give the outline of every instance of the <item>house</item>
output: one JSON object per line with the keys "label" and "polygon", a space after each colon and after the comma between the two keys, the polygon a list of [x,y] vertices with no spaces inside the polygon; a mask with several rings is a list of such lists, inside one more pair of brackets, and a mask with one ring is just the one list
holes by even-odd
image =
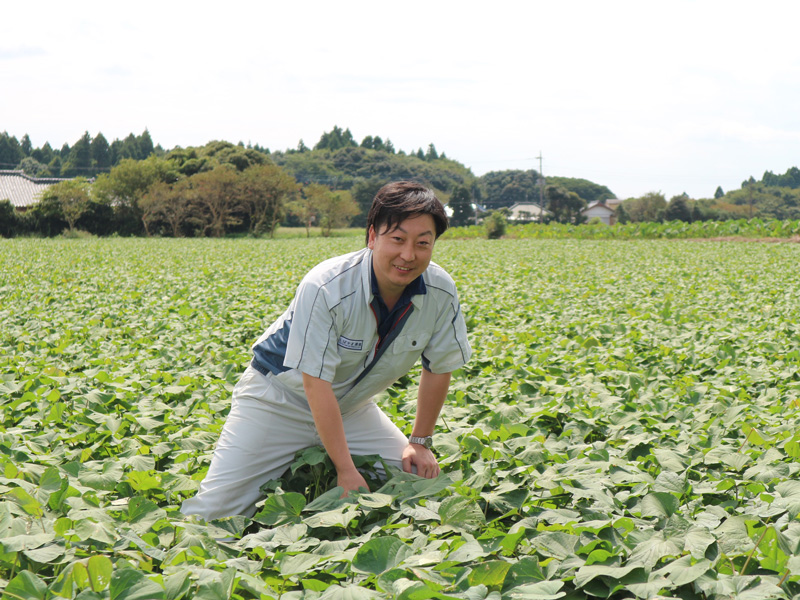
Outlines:
{"label": "house", "polygon": [[550,212],[541,208],[538,204],[530,203],[516,203],[509,208],[510,213],[508,217],[510,221],[541,221],[543,217],[550,216]]}
{"label": "house", "polygon": [[594,218],[599,218],[605,225],[612,225],[616,223],[616,214],[614,209],[609,205],[611,201],[596,201],[591,203],[580,212],[587,222]]}
{"label": "house", "polygon": [[69,180],[64,178],[41,178],[28,176],[21,170],[0,170],[0,201],[8,199],[17,211],[24,212],[39,201],[44,191],[50,186],[59,182]]}

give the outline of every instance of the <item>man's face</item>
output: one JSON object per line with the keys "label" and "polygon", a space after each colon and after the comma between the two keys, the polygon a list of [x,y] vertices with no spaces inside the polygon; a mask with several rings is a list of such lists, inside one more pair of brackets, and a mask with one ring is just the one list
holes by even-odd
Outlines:
{"label": "man's face", "polygon": [[402,293],[405,287],[425,271],[430,262],[435,240],[435,223],[433,217],[427,213],[408,218],[400,223],[397,228],[387,232],[385,226],[381,226],[382,230],[379,234],[370,226],[367,246],[373,251],[373,267],[382,298],[388,302],[396,301]]}

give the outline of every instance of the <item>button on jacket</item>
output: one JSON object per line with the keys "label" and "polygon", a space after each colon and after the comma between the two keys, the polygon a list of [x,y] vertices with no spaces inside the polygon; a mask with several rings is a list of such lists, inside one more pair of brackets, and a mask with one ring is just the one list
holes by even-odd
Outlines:
{"label": "button on jacket", "polygon": [[372,250],[365,249],[322,262],[309,272],[300,284],[293,300],[286,312],[269,327],[253,346],[253,367],[271,380],[274,396],[264,401],[288,402],[308,408],[302,381],[302,372],[330,382],[343,414],[356,410],[405,374],[421,359],[424,367],[434,373],[448,373],[464,365],[471,354],[454,282],[444,269],[431,262],[416,286],[408,308],[403,310],[383,339],[379,339],[376,312],[373,307],[372,276]]}

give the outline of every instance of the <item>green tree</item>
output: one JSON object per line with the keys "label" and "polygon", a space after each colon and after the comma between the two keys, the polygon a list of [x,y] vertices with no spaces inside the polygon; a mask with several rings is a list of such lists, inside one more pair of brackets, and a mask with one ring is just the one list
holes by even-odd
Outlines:
{"label": "green tree", "polygon": [[87,130],[82,137],[76,142],[70,151],[62,167],[62,176],[67,177],[73,177],[80,175],[85,177],[91,176],[92,170],[91,138]]}
{"label": "green tree", "polygon": [[349,129],[342,130],[339,126],[335,126],[330,132],[324,132],[319,141],[314,147],[315,150],[327,149],[332,151],[347,147],[357,147],[358,145]]}
{"label": "green tree", "polygon": [[90,193],[89,191],[90,185],[85,178],[81,177],[57,183],[47,188],[43,194],[48,200],[57,202],[64,220],[67,222],[70,232],[74,232],[77,221],[89,209]]}
{"label": "green tree", "polygon": [[714,194],[714,198],[717,199],[721,198],[725,196],[725,193],[721,187],[722,186],[718,186]]}
{"label": "green tree", "polygon": [[306,230],[307,237],[310,237],[310,229],[317,219],[317,213],[316,194],[312,192],[315,185],[327,189],[319,184],[309,184],[303,188],[298,196],[287,204],[287,209],[289,213],[297,217],[303,224]]}
{"label": "green tree", "polygon": [[284,215],[286,205],[293,200],[298,192],[297,182],[288,172],[274,164],[269,163],[251,167],[242,172],[238,186],[238,192],[241,208],[248,217],[250,234],[255,235],[267,233],[272,237]]}
{"label": "green tree", "polygon": [[492,211],[484,218],[484,225],[486,233],[488,239],[499,239],[506,233],[507,219],[502,209]]}
{"label": "green tree", "polygon": [[59,155],[55,155],[47,165],[48,170],[53,177],[60,177],[63,164],[62,166],[62,161]]}
{"label": "green tree", "polygon": [[655,222],[660,220],[663,216],[667,206],[667,202],[664,196],[659,192],[650,192],[641,197],[629,199],[624,201],[625,208],[630,218],[631,222]]}
{"label": "green tree", "polygon": [[666,208],[664,215],[667,221],[675,221],[692,222],[692,214],[688,203],[686,193],[678,196],[673,197]]}
{"label": "green tree", "polygon": [[19,164],[25,155],[18,140],[4,131],[0,136],[0,169],[9,169],[14,167]]}
{"label": "green tree", "polygon": [[143,212],[143,220],[147,234],[151,234],[148,226],[160,220],[166,223],[169,227],[173,237],[182,237],[185,226],[198,225],[200,221],[194,217],[190,197],[188,180],[184,179],[172,184],[161,181],[156,182],[150,186],[140,202],[140,206]]}
{"label": "green tree", "polygon": [[50,163],[56,155],[50,144],[46,142],[41,148],[33,149],[31,153],[31,157],[41,163],[46,165]]}
{"label": "green tree", "polygon": [[630,222],[631,220],[627,210],[623,202],[615,208],[615,212],[617,221],[622,224]]}
{"label": "green tree", "polygon": [[138,204],[151,185],[158,181],[172,182],[177,178],[171,164],[164,160],[153,155],[148,160],[138,161],[130,158],[124,159],[108,173],[100,174],[93,187],[95,196],[102,202],[114,207],[114,211],[119,223],[120,234],[139,234],[145,226],[143,220],[143,211]]}
{"label": "green tree", "polygon": [[350,190],[352,199],[355,201],[359,209],[359,213],[351,220],[351,226],[356,227],[365,227],[367,216],[375,196],[380,188],[388,182],[384,179],[375,177],[371,177],[367,179],[358,179]]}
{"label": "green tree", "polygon": [[74,177],[78,175],[85,177],[90,177],[92,173],[92,140],[87,130],[75,144],[69,152],[69,155],[61,168],[61,173],[63,177]]}
{"label": "green tree", "polygon": [[359,207],[353,199],[348,191],[341,190],[335,192],[328,189],[323,186],[319,186],[317,193],[317,197],[315,201],[320,223],[321,231],[323,237],[330,237],[334,228],[338,228],[346,226],[350,221],[359,211]]}
{"label": "green tree", "polygon": [[433,143],[430,143],[426,152],[424,156],[425,160],[430,161],[436,160],[440,157]]}
{"label": "green tree", "polygon": [[505,207],[509,207],[517,203],[523,203],[527,201],[530,196],[528,190],[515,182],[511,182],[503,188],[500,197],[501,205]]}
{"label": "green tree", "polygon": [[138,152],[137,157],[141,160],[147,159],[154,151],[154,145],[149,131],[146,128],[143,133],[136,138],[136,144]]}
{"label": "green tree", "polygon": [[18,167],[26,174],[32,177],[46,177],[49,173],[48,167],[41,163],[31,156],[25,156],[20,163]]}
{"label": "green tree", "polygon": [[2,199],[0,202],[0,237],[12,237],[17,234],[17,229],[18,223],[16,211],[10,200],[6,199]]}
{"label": "green tree", "polygon": [[449,220],[453,226],[464,226],[469,224],[474,216],[474,210],[472,206],[472,197],[469,188],[463,185],[458,185],[453,191],[449,200],[448,205],[452,211],[452,215]]}
{"label": "green tree", "polygon": [[552,215],[553,219],[561,223],[574,223],[576,224],[581,222],[581,212],[586,206],[586,202],[581,198],[575,192],[571,192],[561,186],[547,185],[545,188],[545,194],[548,204],[548,209]]}
{"label": "green tree", "polygon": [[203,229],[203,234],[215,237],[222,237],[230,227],[235,226],[241,223],[240,213],[242,212],[241,200],[241,189],[238,172],[230,165],[221,165],[211,171],[202,172],[192,176],[189,180],[190,189],[189,197],[196,210],[194,215],[202,219]]}
{"label": "green tree", "polygon": [[20,148],[23,154],[27,157],[31,156],[32,150],[33,150],[31,141],[29,136],[26,132],[20,141]]}
{"label": "green tree", "polygon": [[111,166],[111,162],[110,145],[102,133],[98,133],[91,142],[90,149],[91,162],[94,172],[105,172],[109,170]]}

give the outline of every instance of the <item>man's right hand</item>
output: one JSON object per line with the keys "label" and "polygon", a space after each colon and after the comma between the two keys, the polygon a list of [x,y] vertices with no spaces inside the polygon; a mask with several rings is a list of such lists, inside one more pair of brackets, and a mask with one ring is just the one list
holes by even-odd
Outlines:
{"label": "man's right hand", "polygon": [[369,487],[366,481],[359,471],[355,468],[351,470],[337,474],[337,485],[343,488],[342,498],[346,496],[352,491],[369,492]]}

